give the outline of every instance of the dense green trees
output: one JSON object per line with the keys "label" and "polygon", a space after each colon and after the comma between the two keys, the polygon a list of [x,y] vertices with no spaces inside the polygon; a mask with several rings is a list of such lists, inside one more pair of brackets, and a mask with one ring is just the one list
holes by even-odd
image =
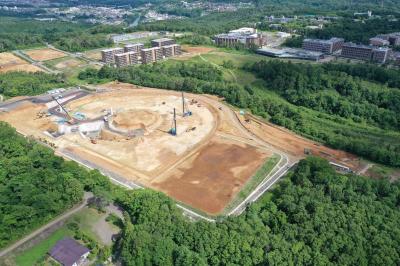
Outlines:
{"label": "dense green trees", "polygon": [[61,75],[48,74],[40,72],[36,73],[18,72],[10,72],[6,73],[0,74],[0,93],[7,97],[11,97],[25,95],[37,95],[45,92],[50,89],[68,86],[68,85],[64,80]]}
{"label": "dense green trees", "polygon": [[389,18],[381,18],[357,21],[354,21],[353,18],[344,18],[326,25],[323,29],[319,30],[313,30],[306,33],[307,36],[316,38],[327,39],[333,37],[341,37],[348,41],[359,43],[369,44],[369,38],[376,36],[378,34],[382,34],[400,31],[400,22],[398,19],[394,20]]}
{"label": "dense green trees", "polygon": [[[396,88],[389,88],[365,82],[346,73],[342,73],[345,71],[351,74],[366,77],[370,76],[368,72],[361,69],[367,70],[369,67],[361,67],[360,70],[350,65],[339,65],[331,64],[324,67],[308,64],[295,64],[276,61],[261,61],[251,66],[251,71],[255,72],[261,78],[268,82],[268,88],[271,88],[293,104],[303,106],[326,113],[352,119],[357,122],[363,122],[394,130],[400,129],[400,89]],[[393,79],[386,76],[385,82],[391,82],[392,86],[397,84],[400,75],[400,71],[392,70]],[[372,75],[371,79],[381,78],[379,74],[375,74],[371,71]],[[386,73],[384,69],[376,72],[382,73]]]}
{"label": "dense green trees", "polygon": [[61,49],[74,52],[109,46],[112,44],[106,34],[113,32],[117,33],[125,31],[120,26],[104,26],[102,25],[96,26],[78,23],[71,23],[55,21],[50,23],[46,22],[38,21],[32,19],[11,17],[0,17],[0,52],[18,49],[22,49],[44,45],[46,43],[51,43]]}
{"label": "dense green trees", "polygon": [[112,186],[107,178],[103,176],[97,171],[87,171],[73,162],[66,162],[61,158],[54,155],[52,150],[22,137],[11,127],[4,123],[0,122],[0,248],[21,237],[60,214],[68,208],[81,201],[85,189],[103,197],[112,197],[112,193],[116,188]]}
{"label": "dense green trees", "polygon": [[400,253],[398,249],[400,242],[400,184],[389,184],[386,180],[372,180],[357,176],[346,176],[335,173],[326,161],[311,157],[299,163],[297,170],[279,183],[274,190],[249,207],[245,213],[238,217],[229,218],[221,222],[211,223],[200,221],[195,223],[186,221],[170,200],[160,193],[143,190],[128,193],[120,201],[126,212],[124,228],[118,247],[122,261],[126,265],[277,265],[396,265],[400,263]]}

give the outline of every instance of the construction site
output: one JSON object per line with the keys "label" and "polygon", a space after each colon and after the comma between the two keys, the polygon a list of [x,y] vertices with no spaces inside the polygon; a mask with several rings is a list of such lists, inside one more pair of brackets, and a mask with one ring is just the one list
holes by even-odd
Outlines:
{"label": "construction site", "polygon": [[254,142],[240,126],[233,112],[215,97],[147,88],[138,88],[132,85],[112,83],[97,87],[95,92],[75,88],[67,90],[57,89],[40,96],[20,98],[0,105],[0,120],[10,123],[21,134],[32,137],[53,148],[57,154],[85,165],[97,169],[118,181],[126,184],[152,188],[163,192],[185,205],[211,215],[219,214],[235,196],[256,171],[274,154],[274,150]]}

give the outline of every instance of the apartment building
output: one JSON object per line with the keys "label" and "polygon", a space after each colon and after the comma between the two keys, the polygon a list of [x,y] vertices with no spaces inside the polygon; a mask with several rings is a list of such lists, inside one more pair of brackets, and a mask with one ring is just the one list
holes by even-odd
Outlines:
{"label": "apartment building", "polygon": [[177,44],[173,44],[171,45],[163,46],[162,49],[163,56],[166,57],[164,58],[176,56],[181,54],[181,46]]}
{"label": "apartment building", "polygon": [[176,43],[177,42],[173,39],[167,38],[159,38],[161,39],[156,39],[151,41],[151,46],[154,47],[159,47],[171,45]]}
{"label": "apartment building", "polygon": [[101,51],[102,58],[102,62],[109,64],[113,63],[115,62],[114,58],[115,54],[119,54],[124,53],[124,49],[122,48],[109,48],[111,49],[106,49]]}
{"label": "apartment building", "polygon": [[117,67],[119,68],[128,66],[129,62],[129,57],[128,53],[122,53],[120,54],[115,54],[115,62]]}
{"label": "apartment building", "polygon": [[139,61],[139,53],[137,52],[128,52],[129,56],[129,62],[132,66],[133,65],[141,63]]}
{"label": "apartment building", "polygon": [[163,53],[161,48],[159,47],[151,47],[153,48],[149,48],[143,49],[141,51],[141,55],[142,63],[145,64],[155,62],[159,60],[163,59]]}
{"label": "apartment building", "polygon": [[359,45],[352,43],[345,43],[342,48],[342,53],[340,54],[344,57],[362,60],[370,61],[374,61],[380,63],[385,63],[391,50],[388,48],[382,47],[378,47],[363,45]]}
{"label": "apartment building", "polygon": [[332,38],[328,40],[314,39],[305,39],[303,42],[303,49],[310,51],[319,52],[326,54],[331,54],[340,50],[341,50],[344,43],[344,39],[340,38]]}
{"label": "apartment building", "polygon": [[139,53],[144,47],[145,46],[141,43],[136,43],[132,44],[128,44],[124,46],[124,51],[127,52],[135,52]]}

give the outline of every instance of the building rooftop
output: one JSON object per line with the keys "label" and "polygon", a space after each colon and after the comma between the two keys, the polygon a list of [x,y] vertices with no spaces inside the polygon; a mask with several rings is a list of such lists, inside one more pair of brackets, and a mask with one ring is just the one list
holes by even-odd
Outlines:
{"label": "building rooftop", "polygon": [[162,49],[159,47],[153,47],[151,48],[146,48],[140,50],[142,51],[148,51]]}
{"label": "building rooftop", "polygon": [[71,266],[79,260],[83,255],[89,252],[90,252],[90,250],[73,239],[68,237],[58,241],[52,249],[50,250],[49,255],[64,266]]}
{"label": "building rooftop", "polygon": [[343,46],[350,47],[362,48],[367,49],[373,49],[374,47],[372,46],[360,44],[353,43],[351,42],[346,42],[348,43],[344,43]]}
{"label": "building rooftop", "polygon": [[158,38],[160,39],[155,39],[151,41],[154,42],[160,42],[171,41],[175,41],[173,39],[169,38]]}
{"label": "building rooftop", "polygon": [[122,49],[124,48],[117,47],[115,48],[110,48],[102,50],[102,52],[108,52],[117,50]]}
{"label": "building rooftop", "polygon": [[316,42],[324,44],[330,44],[334,42],[340,41],[344,41],[344,39],[342,38],[337,38],[335,37],[328,40],[318,39],[309,39],[311,38],[304,39],[304,42],[309,41]]}
{"label": "building rooftop", "polygon": [[140,43],[129,43],[131,44],[126,44],[125,47],[132,47],[141,46],[144,44]]}

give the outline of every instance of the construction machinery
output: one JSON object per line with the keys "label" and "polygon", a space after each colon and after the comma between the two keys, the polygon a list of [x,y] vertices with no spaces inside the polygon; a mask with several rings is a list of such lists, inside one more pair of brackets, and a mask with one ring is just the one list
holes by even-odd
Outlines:
{"label": "construction machinery", "polygon": [[58,98],[57,97],[53,95],[52,97],[58,105],[60,108],[60,114],[63,111],[66,115],[68,119],[68,122],[70,122],[74,121],[74,119],[69,113],[61,104],[58,100]]}
{"label": "construction machinery", "polygon": [[174,136],[178,135],[177,134],[177,130],[176,115],[176,110],[174,107],[173,112],[173,117],[171,129],[169,131],[170,134]]}
{"label": "construction machinery", "polygon": [[193,115],[192,114],[192,113],[189,109],[186,103],[184,96],[184,92],[182,90],[182,116],[184,117]]}

